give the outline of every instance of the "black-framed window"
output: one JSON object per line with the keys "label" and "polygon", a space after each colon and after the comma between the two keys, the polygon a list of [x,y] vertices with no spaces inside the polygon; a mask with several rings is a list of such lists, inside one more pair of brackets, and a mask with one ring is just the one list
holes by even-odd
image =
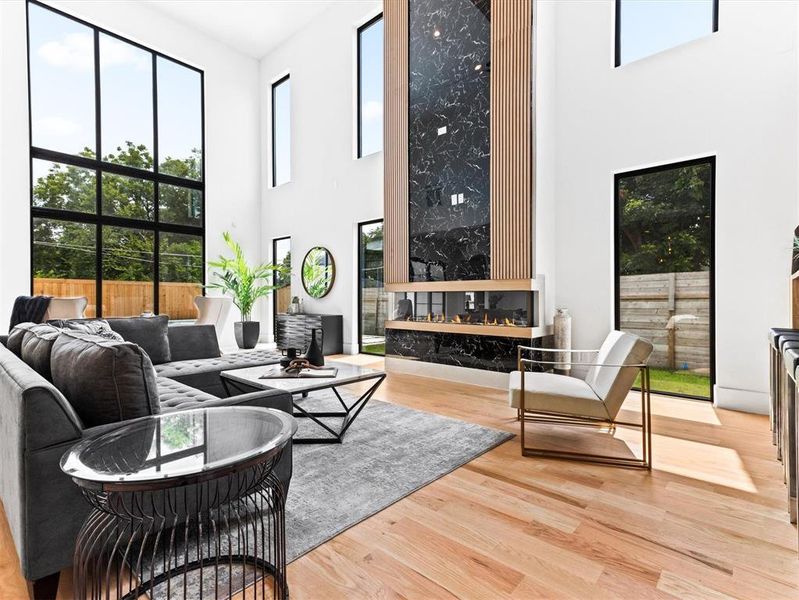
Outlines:
{"label": "black-framed window", "polygon": [[385,290],[384,269],[384,228],[383,219],[358,223],[358,271],[359,275],[358,292],[358,305],[359,325],[358,329],[359,351],[365,354],[385,355],[385,319],[387,318],[388,294]]}
{"label": "black-framed window", "polygon": [[59,296],[88,296],[87,316],[127,316],[150,312],[170,315],[173,319],[196,317],[193,298],[204,291],[205,218],[203,72],[195,68],[60,11],[31,0],[27,3],[30,134],[32,247],[31,252],[32,293]]}
{"label": "black-framed window", "polygon": [[274,272],[274,285],[279,287],[272,293],[273,318],[273,331],[276,332],[277,315],[286,312],[291,301],[292,294],[291,285],[291,237],[274,238],[272,241],[272,263],[277,266],[282,266],[286,268],[285,273]]}
{"label": "black-framed window", "polygon": [[271,160],[272,186],[276,187],[290,181],[291,177],[291,92],[290,75],[286,75],[271,85]]}
{"label": "black-framed window", "polygon": [[718,31],[718,0],[615,0],[615,66],[620,66],[697,39],[711,33]]}
{"label": "black-framed window", "polygon": [[703,158],[617,174],[615,178],[615,320],[617,329],[634,333],[653,342],[654,350],[649,362],[652,390],[659,393],[712,400],[715,377],[715,329],[714,325],[715,285],[714,254],[715,156]]}
{"label": "black-framed window", "polygon": [[357,153],[358,159],[383,150],[383,50],[384,27],[381,13],[357,29],[357,132],[358,144]]}

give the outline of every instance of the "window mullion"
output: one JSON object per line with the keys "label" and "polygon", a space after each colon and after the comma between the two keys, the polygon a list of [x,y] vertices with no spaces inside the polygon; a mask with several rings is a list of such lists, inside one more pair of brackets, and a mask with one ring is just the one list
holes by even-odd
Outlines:
{"label": "window mullion", "polygon": [[153,103],[153,173],[156,175],[153,190],[153,210],[154,222],[156,226],[154,236],[153,273],[154,297],[153,302],[154,314],[160,314],[160,292],[159,288],[160,276],[160,264],[159,260],[160,250],[160,244],[159,229],[160,221],[159,208],[160,204],[159,171],[159,151],[158,128],[158,104],[157,100],[158,96],[157,79],[157,58],[155,54],[152,55],[152,81]]}

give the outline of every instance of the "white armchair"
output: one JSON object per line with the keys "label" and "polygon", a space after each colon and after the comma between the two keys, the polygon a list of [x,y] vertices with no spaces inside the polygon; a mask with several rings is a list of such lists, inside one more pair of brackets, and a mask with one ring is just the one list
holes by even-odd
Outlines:
{"label": "white armchair", "polygon": [[[598,351],[532,348],[523,346],[518,347],[518,370],[510,373],[509,402],[517,411],[521,426],[521,446],[523,455],[579,460],[615,465],[651,469],[651,422],[649,373],[647,362],[654,348],[650,342],[632,334],[613,330],[607,337]],[[643,457],[636,458],[543,449],[527,447],[525,441],[525,423],[531,423],[602,427],[614,430],[617,425],[641,428]],[[524,356],[556,352],[575,354],[591,354],[596,357],[586,362],[569,361],[569,365],[579,365],[590,367],[585,379],[545,372],[565,363],[554,360],[548,361]],[[639,373],[641,377],[642,418],[640,423],[631,423],[618,420],[617,416]],[[527,369],[534,366],[541,368],[543,372],[532,372]]]}
{"label": "white armchair", "polygon": [[82,319],[88,304],[88,298],[84,296],[79,297],[51,297],[48,307],[43,318],[43,321],[62,319]]}
{"label": "white armchair", "polygon": [[195,305],[198,309],[198,317],[195,324],[200,325],[214,325],[216,329],[217,335],[219,338],[227,322],[233,303],[231,298],[222,296],[195,296],[194,301]]}

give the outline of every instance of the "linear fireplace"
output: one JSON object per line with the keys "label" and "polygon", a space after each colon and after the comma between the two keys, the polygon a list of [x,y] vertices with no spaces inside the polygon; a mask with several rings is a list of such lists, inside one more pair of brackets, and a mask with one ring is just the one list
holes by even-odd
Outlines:
{"label": "linear fireplace", "polygon": [[526,328],[535,326],[533,306],[538,292],[526,291],[435,291],[431,292],[401,292],[393,294],[394,320],[416,323],[428,323],[481,326],[486,327],[522,327]]}

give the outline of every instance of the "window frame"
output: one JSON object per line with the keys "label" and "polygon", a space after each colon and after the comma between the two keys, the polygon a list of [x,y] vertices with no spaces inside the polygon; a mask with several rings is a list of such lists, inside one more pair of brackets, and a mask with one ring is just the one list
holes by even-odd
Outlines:
{"label": "window frame", "polygon": [[[291,253],[291,236],[284,236],[280,237],[272,238],[272,264],[277,266],[277,255],[278,245],[281,241],[288,240],[289,242],[289,253]],[[274,290],[272,294],[272,305],[273,335],[276,341],[277,323],[277,314],[278,316],[277,308],[278,300],[276,290]],[[289,287],[292,285],[289,282]]]}
{"label": "window frame", "polygon": [[[202,294],[205,295],[206,273],[206,168],[204,71],[198,68],[36,0],[26,0],[27,73],[30,195],[30,294],[34,289],[34,224],[36,219],[44,219],[89,224],[96,227],[95,268],[96,318],[103,318],[102,282],[103,278],[103,252],[102,235],[105,225],[152,231],[154,236],[153,257],[153,314],[160,314],[160,270],[159,266],[160,248],[160,233],[176,233],[196,236],[201,239],[202,257]],[[31,82],[30,8],[31,4],[92,29],[94,52],[93,60],[94,74],[95,159],[34,146]],[[152,171],[102,161],[101,80],[99,40],[101,33],[150,53],[152,61],[153,145],[152,153],[153,167]],[[171,61],[200,75],[201,142],[200,181],[159,173],[158,138],[158,99],[157,64],[159,58]],[[33,164],[35,159],[92,170],[96,177],[95,212],[88,213],[34,206],[34,183]],[[102,177],[104,173],[154,182],[153,220],[145,220],[102,214]],[[158,186],[162,183],[198,191],[202,194],[202,226],[162,223],[159,219],[160,191]]]}
{"label": "window frame", "polygon": [[[626,63],[621,64],[621,2],[624,0],[614,0],[614,69],[632,63],[652,55]],[[710,34],[718,32],[719,28],[719,0],[713,0],[712,28]],[[676,46],[662,50],[664,51],[682,45],[682,43]]]}
{"label": "window frame", "polygon": [[[365,226],[374,225],[379,223],[383,225],[383,235],[385,235],[385,218],[378,218],[357,223],[357,283],[358,345],[358,353],[377,356],[385,356],[385,354],[380,354],[364,351],[363,336],[363,294],[362,277],[364,266],[362,258],[362,231]],[[385,245],[383,257],[385,269]],[[383,283],[385,291],[385,279]],[[383,243],[385,244],[385,237]]]}
{"label": "window frame", "polygon": [[710,216],[709,283],[710,296],[709,301],[709,352],[710,374],[710,392],[708,397],[657,390],[653,392],[660,395],[715,402],[715,386],[717,379],[716,348],[716,222],[716,155],[709,155],[691,159],[664,163],[644,168],[617,172],[613,173],[613,246],[614,250],[613,267],[613,287],[614,329],[621,330],[621,304],[620,300],[621,280],[621,246],[620,242],[621,214],[619,203],[620,182],[625,178],[651,174],[699,165],[709,165],[711,179],[709,205]]}
{"label": "window frame", "polygon": [[356,132],[356,159],[364,158],[373,154],[377,154],[383,151],[383,149],[364,155],[362,149],[362,132],[363,128],[362,119],[362,101],[361,68],[361,34],[379,21],[383,19],[383,11],[369,19],[357,28],[356,33]]}
{"label": "window frame", "polygon": [[[277,166],[276,143],[276,108],[275,95],[277,87],[286,82],[291,82],[291,73],[289,72],[272,82],[270,88],[270,101],[271,105],[270,116],[271,138],[271,177],[272,189],[291,182],[291,152],[289,152],[289,177],[285,182],[277,183]],[[291,139],[291,123],[289,118],[289,142]],[[289,88],[289,104],[291,101],[291,88]]]}

